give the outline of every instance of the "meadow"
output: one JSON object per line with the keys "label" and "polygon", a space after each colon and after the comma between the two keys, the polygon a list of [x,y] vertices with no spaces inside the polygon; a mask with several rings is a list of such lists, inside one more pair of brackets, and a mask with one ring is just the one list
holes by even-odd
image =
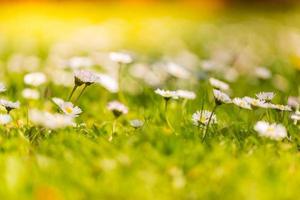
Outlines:
{"label": "meadow", "polygon": [[300,180],[299,134],[300,74],[300,16],[296,10],[262,12],[229,10],[217,12],[210,10],[169,6],[138,8],[104,7],[89,5],[68,5],[64,7],[33,5],[7,5],[0,8],[0,112],[0,199],[74,200],[93,199],[146,199],[187,199],[299,199],[298,188]]}

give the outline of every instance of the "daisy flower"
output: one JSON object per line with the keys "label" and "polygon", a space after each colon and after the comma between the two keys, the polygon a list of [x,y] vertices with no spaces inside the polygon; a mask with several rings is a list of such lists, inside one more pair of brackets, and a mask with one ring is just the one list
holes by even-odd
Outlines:
{"label": "daisy flower", "polygon": [[211,115],[211,119],[210,123],[214,124],[217,123],[217,119],[215,114],[212,114],[212,112],[205,110],[201,111],[198,111],[193,114],[192,117],[193,124],[196,126],[199,126],[204,125],[204,126],[208,125],[209,119]]}
{"label": "daisy flower", "polygon": [[254,128],[255,132],[256,130],[260,136],[267,137],[275,140],[279,140],[284,138],[287,137],[287,133],[286,129],[283,125],[274,123],[272,124],[269,123],[265,121],[259,121],[255,124]]}
{"label": "daisy flower", "polygon": [[138,128],[142,127],[144,124],[144,122],[143,121],[138,119],[133,119],[135,120],[132,120],[129,122],[132,127],[137,129]]}
{"label": "daisy flower", "polygon": [[6,90],[6,88],[4,84],[2,83],[0,83],[0,93],[7,91]]}
{"label": "daisy flower", "polygon": [[269,108],[275,109],[281,111],[292,111],[291,107],[287,105],[273,104],[269,104]]}
{"label": "daisy flower", "polygon": [[239,107],[247,109],[252,110],[251,105],[251,104],[244,99],[242,98],[234,98],[232,101],[233,103]]}
{"label": "daisy flower", "polygon": [[270,70],[264,67],[256,67],[254,70],[254,74],[255,74],[257,78],[264,79],[270,79],[272,76],[272,74]]}
{"label": "daisy flower", "polygon": [[5,107],[6,111],[9,113],[11,110],[16,109],[20,107],[20,105],[19,101],[15,102],[7,101],[9,100],[0,99],[0,105],[4,107]]}
{"label": "daisy flower", "polygon": [[112,111],[115,117],[117,118],[123,114],[127,114],[128,112],[128,108],[123,104],[117,101],[112,101],[108,103],[107,108],[111,111]]}
{"label": "daisy flower", "polygon": [[168,63],[166,66],[166,71],[171,75],[177,78],[186,79],[190,78],[191,75],[189,71],[182,67],[174,63]]}
{"label": "daisy flower", "polygon": [[299,120],[300,122],[300,111],[296,111],[295,113],[291,115],[291,119],[294,120],[294,124],[296,125]]}
{"label": "daisy flower", "polygon": [[225,89],[225,91],[229,89],[229,85],[226,83],[217,79],[213,78],[209,78],[209,82],[212,87],[216,89],[222,90],[224,91]]}
{"label": "daisy flower", "polygon": [[119,63],[128,64],[132,62],[133,60],[131,56],[129,54],[117,52],[111,52],[109,55],[110,59],[115,62]]}
{"label": "daisy flower", "polygon": [[157,89],[156,88],[155,93],[163,97],[167,100],[172,99],[170,98],[177,99],[178,99],[178,95],[176,91],[172,91],[159,89]]}
{"label": "daisy flower", "polygon": [[7,114],[0,114],[0,124],[3,125],[10,123],[12,120],[11,116]]}
{"label": "daisy flower", "polygon": [[40,98],[40,94],[38,90],[27,88],[25,88],[22,92],[22,94],[23,98],[28,99],[32,99],[36,100]]}
{"label": "daisy flower", "polygon": [[69,102],[65,102],[65,101],[59,98],[53,97],[55,98],[52,98],[53,101],[64,113],[65,114],[71,117],[74,117],[72,118],[78,117],[79,114],[83,112],[82,111],[78,106],[74,106],[73,103]]}
{"label": "daisy flower", "polygon": [[96,73],[90,71],[84,70],[78,70],[74,72],[75,81],[75,85],[77,86],[81,86],[83,84],[90,85],[98,81],[99,78]]}
{"label": "daisy flower", "polygon": [[119,91],[119,87],[118,83],[114,78],[110,76],[105,74],[99,74],[101,73],[97,74],[98,78],[97,83],[98,83],[110,92],[113,93],[117,93]]}
{"label": "daisy flower", "polygon": [[242,98],[254,107],[255,108],[259,108],[257,107],[264,108],[269,108],[269,103],[267,103],[263,100],[258,99],[250,97],[246,97],[248,96]]}
{"label": "daisy flower", "polygon": [[229,96],[225,93],[219,90],[215,89],[213,89],[213,92],[215,100],[217,105],[220,105],[224,103],[230,103],[232,102]]}
{"label": "daisy flower", "polygon": [[196,98],[196,94],[194,92],[186,90],[177,90],[176,92],[178,97],[186,99],[191,99],[191,100]]}
{"label": "daisy flower", "polygon": [[78,69],[84,67],[82,68],[87,68],[93,66],[94,64],[91,58],[87,57],[73,57],[68,61],[68,65],[73,69]]}
{"label": "daisy flower", "polygon": [[298,97],[296,97],[290,96],[288,99],[288,103],[287,103],[289,106],[295,110],[298,110],[300,106],[300,101]]}
{"label": "daisy flower", "polygon": [[276,93],[270,92],[261,92],[257,94],[256,93],[256,97],[260,100],[264,100],[263,101],[269,102],[274,98],[275,94]]}
{"label": "daisy flower", "polygon": [[41,72],[32,72],[34,73],[29,73],[24,76],[24,80],[25,84],[30,85],[36,87],[37,87],[43,84],[47,81],[47,78],[45,74]]}

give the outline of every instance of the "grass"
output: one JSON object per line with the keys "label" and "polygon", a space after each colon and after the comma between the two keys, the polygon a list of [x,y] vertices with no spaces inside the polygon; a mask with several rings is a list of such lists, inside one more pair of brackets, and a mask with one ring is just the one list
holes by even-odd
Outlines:
{"label": "grass", "polygon": [[[165,123],[163,98],[154,93],[155,88],[146,84],[140,79],[133,78],[128,70],[123,71],[123,103],[129,107],[129,113],[118,118],[114,140],[109,141],[114,115],[106,109],[107,102],[118,98],[118,94],[111,94],[100,86],[95,84],[89,87],[77,103],[84,112],[77,120],[79,127],[56,130],[48,130],[27,122],[27,108],[37,108],[56,112],[56,108],[50,101],[50,97],[57,96],[66,100],[73,87],[59,86],[51,82],[47,85],[51,95],[35,101],[28,101],[22,97],[21,92],[24,87],[23,77],[28,71],[24,65],[18,73],[9,67],[12,57],[18,53],[26,56],[37,55],[40,59],[42,67],[35,70],[48,72],[57,66],[47,65],[49,54],[53,55],[53,44],[61,42],[72,45],[74,49],[67,57],[77,55],[85,56],[97,51],[128,49],[136,52],[136,59],[140,62],[153,63],[166,57],[176,58],[182,52],[189,51],[202,60],[214,58],[214,53],[220,48],[225,52],[241,52],[241,63],[236,62],[231,65],[238,68],[239,78],[231,84],[231,96],[251,96],[260,91],[273,91],[277,94],[274,102],[285,104],[289,95],[299,96],[299,71],[297,71],[299,58],[289,42],[289,35],[284,35],[284,46],[278,42],[282,32],[291,31],[297,35],[297,28],[300,18],[293,12],[289,13],[248,16],[239,14],[225,15],[223,19],[218,16],[212,19],[197,19],[193,17],[185,17],[184,11],[181,17],[161,18],[155,19],[146,17],[133,23],[127,17],[120,22],[105,20],[66,23],[65,19],[46,19],[42,28],[37,24],[27,31],[23,26],[24,34],[20,34],[17,19],[11,16],[2,20],[2,27],[9,24],[1,38],[1,69],[6,72],[0,74],[0,80],[6,83],[8,91],[0,96],[21,101],[21,109],[11,111],[13,122],[0,128],[0,199],[29,199],[48,200],[73,199],[243,199],[297,199],[300,177],[299,138],[299,126],[294,125],[287,114],[283,115],[275,111],[270,111],[268,118],[264,109],[252,110],[242,110],[232,105],[222,105],[216,111],[218,125],[212,125],[204,142],[202,142],[203,132],[193,125],[191,119],[192,114],[202,108],[212,110],[214,106],[212,91],[207,79],[212,76],[224,78],[224,71],[204,72],[198,62],[195,66],[193,79],[186,81],[169,78],[160,87],[171,89],[189,89],[196,92],[198,98],[188,101],[182,110],[182,100],[170,100],[167,114],[174,131]],[[262,119],[283,124],[287,128],[290,140],[275,141],[261,137],[253,130],[254,123]],[[269,80],[260,80],[250,75],[251,68],[257,65],[265,65],[272,71],[273,77]],[[134,129],[129,124],[129,119],[143,119],[145,123],[142,128]],[[97,43],[98,33],[108,40],[108,44]],[[88,28],[95,25],[103,27],[104,32]],[[108,70],[103,66],[94,66],[99,71]],[[95,43],[104,45],[95,47],[91,44]],[[31,30],[39,30],[39,38],[36,33]],[[59,31],[60,26],[64,32]]]}

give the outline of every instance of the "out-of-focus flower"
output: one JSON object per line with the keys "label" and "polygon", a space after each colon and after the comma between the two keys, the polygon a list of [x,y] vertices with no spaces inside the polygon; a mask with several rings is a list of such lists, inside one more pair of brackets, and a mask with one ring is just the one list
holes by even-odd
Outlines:
{"label": "out-of-focus flower", "polygon": [[128,112],[128,108],[123,104],[117,101],[112,101],[108,103],[107,108],[111,111],[112,111],[114,115],[116,118],[122,115],[123,114],[127,114]]}
{"label": "out-of-focus flower", "polygon": [[252,110],[251,105],[251,104],[244,99],[240,98],[234,98],[232,101],[233,103],[239,107],[247,109]]}
{"label": "out-of-focus flower", "polygon": [[94,65],[93,60],[92,62],[91,58],[87,57],[73,57],[68,61],[68,65],[73,69],[86,68],[90,67]]}
{"label": "out-of-focus flower", "polygon": [[292,111],[291,107],[287,105],[273,104],[269,104],[269,108],[270,108],[282,111]]}
{"label": "out-of-focus flower", "polygon": [[186,79],[190,78],[191,74],[189,71],[182,67],[174,63],[169,63],[166,65],[166,69],[169,74],[177,78]]}
{"label": "out-of-focus flower", "polygon": [[18,101],[16,102],[12,102],[7,100],[1,99],[0,100],[0,105],[4,107],[5,107],[6,111],[9,113],[11,110],[16,109],[20,107],[20,103]]}
{"label": "out-of-focus flower", "polygon": [[119,86],[117,81],[112,77],[108,75],[104,74],[102,74],[98,73],[97,76],[98,76],[97,83],[99,83],[101,85],[110,92],[113,93],[117,93],[119,90]]}
{"label": "out-of-focus flower", "polygon": [[79,114],[83,112],[82,111],[78,106],[74,106],[73,103],[69,102],[65,102],[65,101],[59,98],[53,97],[55,98],[52,98],[53,101],[64,113],[65,114],[69,116],[75,118],[73,117],[78,117]]}
{"label": "out-of-focus flower", "polygon": [[300,99],[297,97],[290,96],[288,99],[288,103],[287,103],[289,106],[295,110],[298,110],[300,107]]}
{"label": "out-of-focus flower", "polygon": [[296,125],[299,120],[300,122],[300,111],[296,111],[295,113],[291,115],[291,119],[294,120],[294,124]]}
{"label": "out-of-focus flower", "polygon": [[11,116],[8,114],[0,114],[0,124],[3,125],[10,123],[12,120]]}
{"label": "out-of-focus flower", "polygon": [[215,89],[213,89],[213,92],[216,103],[218,105],[225,103],[227,104],[232,102],[229,96],[225,93],[219,90]]}
{"label": "out-of-focus flower", "polygon": [[4,84],[2,83],[0,83],[0,93],[7,91],[6,90],[6,88]]}
{"label": "out-of-focus flower", "polygon": [[178,97],[186,99],[194,99],[196,98],[196,94],[192,91],[184,90],[177,90],[176,92],[178,96]]}
{"label": "out-of-focus flower", "polygon": [[38,90],[34,89],[26,88],[22,91],[22,94],[23,98],[28,99],[33,99],[35,100],[40,98],[40,94]]}
{"label": "out-of-focus flower", "polygon": [[272,76],[272,74],[270,70],[264,67],[256,67],[254,70],[254,72],[257,78],[264,79],[270,79]]}
{"label": "out-of-focus flower", "polygon": [[70,126],[75,126],[75,124],[72,117],[62,114],[54,114],[34,109],[29,111],[29,119],[36,125],[51,129],[57,129],[64,128]]}
{"label": "out-of-focus flower", "polygon": [[192,117],[193,124],[196,126],[200,126],[202,125],[206,126],[208,123],[211,116],[211,122],[209,123],[213,124],[217,123],[217,119],[215,114],[212,114],[212,112],[205,110],[201,110],[203,111],[198,111],[193,114]]}
{"label": "out-of-focus flower", "polygon": [[85,70],[79,70],[74,72],[75,81],[75,85],[79,86],[83,84],[89,85],[94,83],[98,81],[99,78],[97,74],[93,72]]}
{"label": "out-of-focus flower", "polygon": [[257,107],[264,108],[269,108],[269,103],[266,103],[265,101],[258,99],[246,96],[247,97],[243,97],[244,100],[251,104],[254,108],[259,108]]}
{"label": "out-of-focus flower", "polygon": [[45,74],[41,72],[34,72],[32,73],[27,74],[24,76],[24,80],[25,84],[37,87],[38,86],[42,85],[43,84],[47,81],[47,79]]}
{"label": "out-of-focus flower", "polygon": [[168,100],[169,99],[173,98],[174,99],[178,99],[178,95],[176,91],[172,91],[159,89],[157,89],[156,88],[155,93],[163,97]]}
{"label": "out-of-focus flower", "polygon": [[132,62],[133,60],[131,56],[129,54],[125,53],[115,52],[111,52],[109,55],[110,59],[115,62],[124,64],[128,64]]}
{"label": "out-of-focus flower", "polygon": [[269,122],[263,121],[259,121],[255,124],[254,129],[254,130],[258,132],[260,136],[267,137],[275,140],[279,140],[284,138],[287,137],[287,133],[286,129],[283,125],[274,123],[272,124],[267,123]]}
{"label": "out-of-focus flower", "polygon": [[132,127],[135,128],[139,128],[143,126],[144,124],[144,122],[143,121],[138,119],[133,119],[135,120],[132,120],[129,122]]}
{"label": "out-of-focus flower", "polygon": [[274,98],[275,94],[272,92],[261,92],[257,94],[256,93],[256,97],[260,100],[264,101],[269,102]]}
{"label": "out-of-focus flower", "polygon": [[229,89],[229,85],[226,83],[217,79],[213,78],[209,78],[209,81],[210,83],[213,88],[225,91]]}

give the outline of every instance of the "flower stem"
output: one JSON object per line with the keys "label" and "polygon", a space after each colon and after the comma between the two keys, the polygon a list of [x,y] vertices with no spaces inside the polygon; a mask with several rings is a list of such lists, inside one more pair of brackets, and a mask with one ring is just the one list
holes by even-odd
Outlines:
{"label": "flower stem", "polygon": [[86,83],[84,87],[74,102],[75,104],[77,102],[82,95],[85,90],[86,89],[88,85]]}
{"label": "flower stem", "polygon": [[165,119],[167,124],[170,129],[174,132],[174,129],[170,122],[168,118],[168,113],[167,115],[168,109],[168,103],[169,99],[165,99]]}
{"label": "flower stem", "polygon": [[212,111],[207,124],[206,127],[206,129],[202,139],[202,141],[203,143],[208,133],[209,127],[212,117],[215,112],[215,110],[216,110],[218,105],[216,104]]}
{"label": "flower stem", "polygon": [[75,85],[72,90],[70,95],[69,96],[68,101],[70,101],[74,93],[78,86],[76,85]]}

